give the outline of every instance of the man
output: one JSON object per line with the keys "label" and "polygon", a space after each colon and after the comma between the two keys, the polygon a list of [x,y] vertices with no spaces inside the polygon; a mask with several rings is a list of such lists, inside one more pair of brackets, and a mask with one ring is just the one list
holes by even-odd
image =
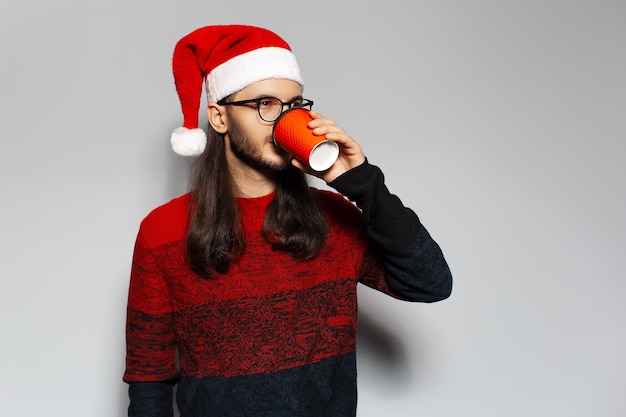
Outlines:
{"label": "man", "polygon": [[[414,214],[386,189],[381,171],[369,163],[360,146],[333,121],[314,111],[309,126],[315,134],[339,144],[340,154],[334,165],[324,172],[316,172],[277,147],[272,140],[273,123],[288,107],[309,107],[312,103],[302,97],[303,85],[295,58],[287,43],[275,34],[262,28],[235,25],[202,27],[181,39],[174,50],[173,70],[185,121],[172,135],[172,146],[177,153],[198,156],[190,192],[154,210],[141,222],[134,253],[128,302],[126,380],[129,385],[129,416],[172,416],[173,386],[177,384],[177,403],[182,416],[354,416],[356,412],[356,344],[357,312],[356,285],[360,282],[404,301],[432,302],[448,298],[453,280],[441,251]],[[208,138],[197,126],[202,82],[208,91]],[[320,178],[340,193],[313,189],[307,186],[305,172]]]}

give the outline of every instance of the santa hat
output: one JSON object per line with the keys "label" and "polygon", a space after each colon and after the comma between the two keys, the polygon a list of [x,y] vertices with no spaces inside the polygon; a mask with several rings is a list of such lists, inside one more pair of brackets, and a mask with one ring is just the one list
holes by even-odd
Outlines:
{"label": "santa hat", "polygon": [[185,156],[194,156],[203,153],[206,143],[206,133],[198,127],[198,118],[203,82],[205,86],[208,102],[216,102],[256,82],[267,79],[287,79],[295,81],[303,85],[298,65],[289,45],[276,34],[263,28],[241,25],[220,25],[200,28],[188,34],[179,41],[174,49],[172,65],[176,88],[180,100],[184,121],[182,126],[175,129],[171,136],[172,149],[178,154]]}

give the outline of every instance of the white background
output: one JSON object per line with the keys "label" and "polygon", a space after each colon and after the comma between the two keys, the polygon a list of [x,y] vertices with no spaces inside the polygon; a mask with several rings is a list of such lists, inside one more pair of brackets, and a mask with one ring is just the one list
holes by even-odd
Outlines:
{"label": "white background", "polygon": [[139,223],[150,209],[186,191],[189,161],[169,150],[169,134],[182,120],[170,68],[174,42],[192,30],[208,24],[245,23],[268,27],[289,41],[303,70],[306,96],[316,100],[316,109],[336,120],[362,144],[370,161],[384,170],[389,188],[414,209],[443,249],[456,279],[452,298],[437,304],[407,304],[361,289],[362,330],[359,341],[359,416],[518,416],[626,416],[626,304],[622,299],[626,289],[626,171],[622,162],[626,151],[626,2],[619,0],[440,1],[242,1],[3,0],[0,10],[0,193],[0,256],[1,406],[3,416],[123,416],[128,402],[123,382],[125,305],[132,248]]}

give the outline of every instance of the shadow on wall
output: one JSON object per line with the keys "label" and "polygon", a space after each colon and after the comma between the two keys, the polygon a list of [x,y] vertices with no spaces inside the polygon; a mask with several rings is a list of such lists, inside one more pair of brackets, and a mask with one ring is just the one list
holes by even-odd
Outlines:
{"label": "shadow on wall", "polygon": [[408,353],[403,342],[387,328],[375,320],[367,313],[360,310],[357,340],[357,348],[359,385],[374,387],[379,392],[383,392],[387,395],[401,395],[410,390],[413,377]]}

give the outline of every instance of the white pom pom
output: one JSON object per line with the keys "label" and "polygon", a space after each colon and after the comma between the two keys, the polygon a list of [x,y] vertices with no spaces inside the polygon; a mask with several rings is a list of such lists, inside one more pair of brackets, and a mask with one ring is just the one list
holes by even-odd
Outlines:
{"label": "white pom pom", "polygon": [[203,130],[198,128],[190,129],[183,127],[178,127],[172,132],[170,140],[171,146],[175,153],[184,156],[198,156],[204,151],[207,139],[206,134]]}

